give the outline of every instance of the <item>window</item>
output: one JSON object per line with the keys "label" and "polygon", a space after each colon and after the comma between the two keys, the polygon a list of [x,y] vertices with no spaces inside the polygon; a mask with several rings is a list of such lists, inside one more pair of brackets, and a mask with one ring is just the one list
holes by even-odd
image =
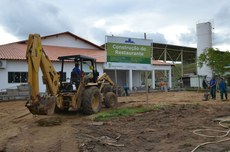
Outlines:
{"label": "window", "polygon": [[8,83],[26,83],[27,81],[28,76],[28,72],[8,72]]}
{"label": "window", "polygon": [[83,73],[92,73],[92,69],[90,69],[91,65],[91,61],[86,61],[84,62],[83,63],[83,69],[81,69],[85,72]]}

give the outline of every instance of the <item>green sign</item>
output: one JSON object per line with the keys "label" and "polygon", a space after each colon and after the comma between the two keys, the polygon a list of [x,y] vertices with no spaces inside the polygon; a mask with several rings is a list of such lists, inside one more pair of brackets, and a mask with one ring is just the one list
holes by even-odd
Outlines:
{"label": "green sign", "polygon": [[136,63],[147,64],[151,64],[151,46],[141,45],[133,44],[115,43],[109,43],[109,41],[106,45],[107,55],[107,62],[111,62],[130,63]]}

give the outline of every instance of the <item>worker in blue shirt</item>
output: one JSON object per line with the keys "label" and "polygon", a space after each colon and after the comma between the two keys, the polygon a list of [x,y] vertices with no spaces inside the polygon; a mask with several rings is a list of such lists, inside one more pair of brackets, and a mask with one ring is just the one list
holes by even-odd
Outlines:
{"label": "worker in blue shirt", "polygon": [[[75,84],[75,88],[78,88],[78,86],[80,82],[81,75],[81,71],[79,67],[79,63],[75,63],[75,67],[73,69],[71,73],[71,83],[74,84]],[[75,90],[74,88],[73,90]]]}
{"label": "worker in blue shirt", "polygon": [[225,99],[228,99],[227,94],[227,85],[223,78],[221,78],[221,80],[219,84],[219,88],[221,100],[223,100],[224,95],[225,95]]}
{"label": "worker in blue shirt", "polygon": [[75,63],[75,66],[72,71],[78,75],[80,76],[81,74],[81,70],[79,68],[79,63]]}
{"label": "worker in blue shirt", "polygon": [[216,80],[214,76],[210,81],[210,90],[211,98],[215,100],[216,98]]}

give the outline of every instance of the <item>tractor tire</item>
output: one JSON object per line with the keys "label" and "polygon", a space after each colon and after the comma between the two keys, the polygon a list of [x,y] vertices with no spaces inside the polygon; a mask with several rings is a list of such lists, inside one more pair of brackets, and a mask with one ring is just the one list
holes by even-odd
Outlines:
{"label": "tractor tire", "polygon": [[113,88],[113,86],[109,85],[105,85],[103,88],[102,92],[104,95],[105,96],[107,92],[112,92]]}
{"label": "tractor tire", "polygon": [[119,88],[118,86],[118,96],[121,97],[126,96],[126,94],[124,88],[120,86]]}
{"label": "tractor tire", "polygon": [[94,86],[89,88],[88,88],[84,91],[83,95],[82,108],[84,114],[88,114],[88,115],[92,114],[97,113],[101,110],[102,102],[101,96],[98,88]]}
{"label": "tractor tire", "polygon": [[116,94],[113,92],[107,92],[105,96],[104,103],[105,107],[108,108],[116,108],[118,103],[118,100]]}

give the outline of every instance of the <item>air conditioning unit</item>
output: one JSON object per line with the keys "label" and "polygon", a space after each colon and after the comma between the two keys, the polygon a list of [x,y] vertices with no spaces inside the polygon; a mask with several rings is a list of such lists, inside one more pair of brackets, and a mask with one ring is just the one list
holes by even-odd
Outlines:
{"label": "air conditioning unit", "polygon": [[7,64],[7,61],[5,60],[0,60],[0,69],[5,69]]}

